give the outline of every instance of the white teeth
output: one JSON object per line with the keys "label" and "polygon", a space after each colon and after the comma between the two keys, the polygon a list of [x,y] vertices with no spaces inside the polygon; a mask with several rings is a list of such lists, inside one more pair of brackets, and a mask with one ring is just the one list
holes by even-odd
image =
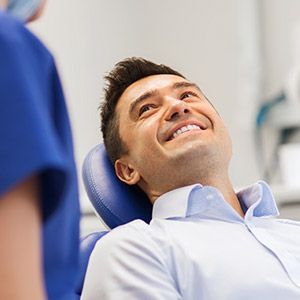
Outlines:
{"label": "white teeth", "polygon": [[180,129],[176,130],[177,131],[173,133],[172,138],[174,138],[183,133],[187,131],[189,131],[195,129],[201,129],[200,126],[192,124],[189,124],[189,125],[181,127]]}
{"label": "white teeth", "polygon": [[181,132],[185,132],[189,130],[186,126],[184,126],[181,128]]}

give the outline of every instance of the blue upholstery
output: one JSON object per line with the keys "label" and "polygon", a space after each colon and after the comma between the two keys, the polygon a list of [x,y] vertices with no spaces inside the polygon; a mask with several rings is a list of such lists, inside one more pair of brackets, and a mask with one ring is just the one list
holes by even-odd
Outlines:
{"label": "blue upholstery", "polygon": [[[112,165],[107,156],[104,146],[101,144],[92,149],[88,154],[84,162],[82,173],[86,191],[96,211],[106,225],[111,229],[115,227],[129,222],[135,219],[141,219],[148,223],[151,220],[152,206],[145,194],[135,187],[128,186],[120,181],[116,176]],[[90,255],[99,239],[108,232],[96,232],[89,235],[80,241],[79,272],[75,292],[76,298],[80,299],[81,294],[84,282],[85,275]]]}
{"label": "blue upholstery", "polygon": [[87,236],[81,240],[80,244],[79,263],[79,270],[76,284],[75,289],[75,293],[77,296],[81,296],[82,288],[83,288],[84,280],[87,268],[90,255],[95,246],[95,245],[99,239],[103,237],[103,236],[108,232],[104,231],[102,232],[98,232],[92,233]]}
{"label": "blue upholstery", "polygon": [[152,205],[145,194],[136,187],[127,185],[119,180],[115,174],[114,168],[107,156],[106,151],[103,144],[98,145],[89,152],[84,162],[83,169],[83,181],[89,198],[97,212],[106,225],[111,229],[115,227],[129,222],[136,219],[141,219],[148,223],[151,221]]}

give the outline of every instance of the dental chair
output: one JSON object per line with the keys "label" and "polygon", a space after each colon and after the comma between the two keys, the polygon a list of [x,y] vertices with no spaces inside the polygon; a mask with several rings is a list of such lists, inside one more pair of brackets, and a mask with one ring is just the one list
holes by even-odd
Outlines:
{"label": "dental chair", "polygon": [[[152,205],[145,194],[141,190],[134,186],[127,185],[119,180],[115,174],[114,168],[107,155],[103,144],[99,144],[89,152],[84,162],[82,172],[83,179],[86,191],[91,202],[97,214],[104,224],[110,229],[129,222],[136,219],[141,219],[148,223],[151,221]],[[90,234],[81,240],[79,261],[80,267],[75,293],[79,298],[81,294],[83,286],[86,271],[90,255],[99,239],[103,237],[108,231],[98,232]]]}

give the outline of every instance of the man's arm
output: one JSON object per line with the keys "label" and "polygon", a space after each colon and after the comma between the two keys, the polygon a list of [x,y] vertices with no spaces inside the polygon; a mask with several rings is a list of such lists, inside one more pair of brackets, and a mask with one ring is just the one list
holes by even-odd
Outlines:
{"label": "man's arm", "polygon": [[19,299],[26,300],[40,300],[45,299],[43,278],[42,263],[41,220],[41,215],[39,207],[39,199],[38,178],[30,178],[16,186],[4,195],[0,197],[0,290],[0,299],[4,299],[15,300]]}
{"label": "man's arm", "polygon": [[[95,247],[91,256],[85,280],[82,296],[82,300],[97,300],[101,299],[106,300],[122,299],[139,300],[163,300],[170,299],[171,300],[182,299],[168,267],[165,262],[164,255],[158,246],[147,234],[143,234],[135,228],[125,225],[109,233],[98,242]],[[143,227],[149,226],[145,224]]]}

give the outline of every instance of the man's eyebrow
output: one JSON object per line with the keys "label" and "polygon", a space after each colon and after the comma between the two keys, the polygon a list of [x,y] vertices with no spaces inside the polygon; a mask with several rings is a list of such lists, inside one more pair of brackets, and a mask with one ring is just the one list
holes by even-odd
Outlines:
{"label": "man's eyebrow", "polygon": [[[155,90],[151,90],[144,93],[138,97],[130,104],[129,113],[130,114],[132,113],[139,104],[140,103],[147,99],[148,99],[158,94],[158,90],[154,89]],[[182,82],[177,82],[172,85],[171,88],[175,89],[186,88],[190,88],[188,87],[195,88],[200,92],[202,92],[198,85],[194,83],[185,81],[180,81]]]}
{"label": "man's eyebrow", "polygon": [[135,99],[130,105],[129,114],[131,114],[135,109],[138,105],[140,103],[147,99],[152,97],[156,95],[158,92],[158,90],[151,90],[149,91],[144,93]]}
{"label": "man's eyebrow", "polygon": [[182,82],[178,82],[174,83],[173,88],[177,89],[187,87],[185,88],[192,87],[190,88],[195,88],[199,91],[202,92],[200,88],[197,84],[191,82],[183,81]]}

